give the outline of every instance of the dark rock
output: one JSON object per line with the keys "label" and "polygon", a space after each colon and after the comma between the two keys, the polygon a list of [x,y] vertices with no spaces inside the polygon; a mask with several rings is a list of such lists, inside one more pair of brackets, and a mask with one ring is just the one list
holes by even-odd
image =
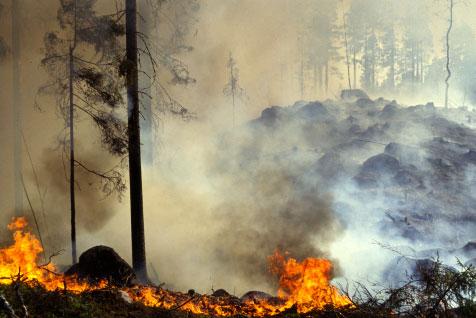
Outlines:
{"label": "dark rock", "polygon": [[470,150],[462,156],[464,161],[474,164],[476,164],[476,151],[472,150]]}
{"label": "dark rock", "polygon": [[71,276],[76,276],[78,279],[87,281],[93,284],[100,282],[102,280],[107,280],[110,284],[121,287],[131,285],[135,277],[134,272],[130,265],[117,254],[112,248],[105,246],[95,246],[82,253],[79,259],[79,262],[66,271],[64,275]]}
{"label": "dark rock", "polygon": [[364,162],[362,168],[362,172],[367,173],[387,174],[388,173],[396,173],[400,167],[400,163],[395,157],[385,154],[380,154],[375,156],[371,157]]}
{"label": "dark rock", "polygon": [[217,297],[229,297],[231,296],[226,290],[222,289],[218,289],[213,292],[212,296]]}
{"label": "dark rock", "polygon": [[369,97],[363,90],[357,89],[346,89],[341,91],[341,96],[340,94],[341,99],[348,100],[355,100],[359,99],[364,98],[368,99]]}
{"label": "dark rock", "polygon": [[398,105],[393,103],[390,103],[385,106],[381,112],[382,117],[387,118],[389,118],[396,115],[398,111]]}
{"label": "dark rock", "polygon": [[257,301],[268,300],[274,297],[264,292],[258,291],[250,291],[246,293],[241,297],[241,301],[245,302],[248,301]]}
{"label": "dark rock", "polygon": [[327,119],[329,115],[328,111],[323,104],[317,101],[306,104],[297,111],[297,114],[301,117],[308,119]]}
{"label": "dark rock", "polygon": [[362,108],[366,108],[375,106],[375,102],[368,98],[361,98],[356,101],[356,105]]}
{"label": "dark rock", "polygon": [[472,242],[468,242],[467,244],[463,246],[461,250],[465,253],[475,253],[476,251],[476,241],[470,241]]}
{"label": "dark rock", "polygon": [[275,124],[278,120],[284,117],[285,111],[283,107],[277,106],[273,106],[263,110],[261,116],[260,120],[261,120],[263,124],[267,126]]}

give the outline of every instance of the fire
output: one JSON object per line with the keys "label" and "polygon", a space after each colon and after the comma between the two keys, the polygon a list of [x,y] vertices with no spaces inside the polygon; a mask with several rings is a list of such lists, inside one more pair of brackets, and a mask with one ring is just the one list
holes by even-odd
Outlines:
{"label": "fire", "polygon": [[271,268],[271,272],[279,276],[279,288],[278,293],[279,297],[286,299],[287,306],[296,304],[300,313],[305,313],[315,309],[321,309],[328,305],[333,305],[337,307],[348,306],[352,305],[351,301],[346,297],[340,294],[336,287],[330,285],[331,276],[333,269],[332,263],[328,259],[306,258],[304,261],[300,262],[293,258],[287,258],[276,250],[275,254],[269,257]]}
{"label": "fire", "polygon": [[42,284],[44,288],[50,291],[61,289],[66,289],[73,292],[80,292],[91,288],[85,283],[79,282],[73,278],[68,278],[59,273],[55,265],[51,263],[47,263],[42,265],[37,264],[39,256],[43,252],[43,248],[37,238],[31,233],[26,231],[27,221],[23,216],[18,218],[14,218],[8,226],[9,230],[13,231],[13,244],[7,248],[0,249],[0,283],[5,284],[11,283],[15,279],[21,278],[22,281],[31,282],[36,281]]}
{"label": "fire", "polygon": [[[279,277],[279,285],[278,296],[270,299],[259,299],[243,301],[236,297],[217,297],[192,293],[184,294],[150,286],[137,286],[121,289],[134,301],[139,302],[147,306],[168,309],[179,309],[198,314],[221,316],[243,315],[250,316],[271,316],[282,312],[294,306],[300,314],[321,309],[328,305],[336,307],[352,307],[351,301],[347,297],[340,294],[336,287],[331,285],[332,263],[325,259],[308,258],[301,262],[281,254],[277,251],[269,259],[271,272]],[[60,273],[52,262],[40,265],[37,260],[44,250],[37,238],[31,233],[26,230],[27,222],[25,218],[21,217],[12,220],[8,227],[13,233],[13,244],[0,250],[0,284],[9,284],[18,278],[27,283],[39,282],[47,291],[66,290],[73,293],[80,293],[87,290],[107,288],[107,282],[102,282],[97,285],[91,285],[71,277],[67,277]]]}

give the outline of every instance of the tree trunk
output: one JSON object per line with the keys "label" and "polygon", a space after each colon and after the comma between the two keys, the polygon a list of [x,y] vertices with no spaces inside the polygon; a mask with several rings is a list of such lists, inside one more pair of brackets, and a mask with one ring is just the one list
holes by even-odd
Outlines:
{"label": "tree trunk", "polygon": [[453,10],[454,2],[453,0],[449,0],[449,7],[450,13],[449,24],[446,36],[446,65],[447,75],[445,79],[445,108],[448,108],[449,92],[449,81],[451,77],[450,60],[450,34],[452,29],[453,21]]}
{"label": "tree trunk", "polygon": [[347,36],[346,23],[345,15],[345,11],[344,0],[342,0],[343,18],[344,37],[345,43],[346,62],[347,68],[348,87],[350,91],[352,89],[350,75],[350,70],[349,53]]}
{"label": "tree trunk", "polygon": [[[152,164],[154,159],[153,156],[154,152],[153,123],[152,101],[150,96],[152,96],[151,89],[152,85],[151,81],[153,69],[150,57],[146,56],[141,61],[141,68],[142,72],[139,76],[140,89],[144,92],[144,97],[141,102],[142,106],[142,114],[143,116],[140,122],[141,126],[142,138],[141,136],[142,145],[143,161],[147,164]],[[139,2],[139,11],[141,18],[139,21],[139,31],[146,36],[144,37],[148,40],[151,36],[151,26],[152,20],[150,12],[151,9],[147,1],[143,0]],[[143,42],[141,48],[144,52],[148,51]]]}
{"label": "tree trunk", "polygon": [[21,139],[22,129],[21,117],[22,111],[22,105],[20,89],[20,19],[19,14],[20,16],[19,0],[12,0],[11,16],[12,30],[12,102],[13,114],[14,136],[14,182],[15,204],[15,214],[19,216],[23,214],[23,190],[21,182],[22,176],[22,137]]}
{"label": "tree trunk", "polygon": [[126,0],[126,54],[128,67],[126,80],[127,86],[128,114],[128,143],[129,165],[130,193],[131,216],[132,261],[134,270],[139,280],[145,283],[147,278],[144,225],[142,193],[141,159],[140,144],[140,127],[139,122],[140,118],[139,107],[138,84],[138,61],[137,38],[137,9],[136,0]]}
{"label": "tree trunk", "polygon": [[69,50],[69,124],[69,130],[70,146],[69,144],[70,152],[70,176],[69,180],[70,194],[70,211],[71,233],[72,262],[72,264],[76,264],[77,262],[76,228],[76,220],[75,197],[75,170],[74,135],[74,95],[73,88],[74,66],[74,45],[72,44]]}
{"label": "tree trunk", "polygon": [[355,88],[357,87],[356,82],[357,84],[357,77],[356,72],[357,74],[356,56],[355,47],[353,47],[353,87]]}
{"label": "tree trunk", "polygon": [[325,65],[325,89],[326,97],[328,92],[329,86],[329,62],[327,61]]}

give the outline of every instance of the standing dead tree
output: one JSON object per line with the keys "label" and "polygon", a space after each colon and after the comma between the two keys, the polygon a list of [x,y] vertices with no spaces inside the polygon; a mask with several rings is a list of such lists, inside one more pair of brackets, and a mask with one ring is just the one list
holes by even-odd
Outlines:
{"label": "standing dead tree", "polygon": [[69,139],[68,145],[69,153],[69,183],[70,197],[72,262],[76,263],[77,259],[76,242],[76,231],[75,168],[79,167],[99,177],[101,181],[103,190],[107,195],[115,192],[121,194],[125,189],[125,185],[122,179],[122,175],[117,169],[112,169],[106,172],[99,172],[89,168],[76,158],[75,147],[75,122],[80,116],[77,111],[88,118],[99,131],[102,144],[113,156],[124,156],[127,151],[127,130],[125,124],[115,112],[123,103],[121,92],[122,85],[119,69],[122,57],[122,47],[117,39],[125,34],[121,23],[122,13],[98,16],[94,10],[95,0],[82,1],[72,0],[60,0],[60,8],[58,12],[59,32],[50,32],[45,35],[45,56],[42,61],[42,65],[50,76],[51,81],[39,89],[39,95],[50,95],[56,98],[57,109],[65,121]]}
{"label": "standing dead tree", "polygon": [[129,165],[130,194],[131,216],[132,261],[134,270],[139,280],[143,282],[147,282],[147,269],[145,245],[142,185],[139,118],[140,114],[138,74],[139,67],[138,62],[137,29],[137,5],[135,0],[126,0],[126,79],[128,114],[128,143]]}
{"label": "standing dead tree", "polygon": [[[345,45],[346,61],[347,71],[348,85],[350,91],[352,89],[350,73],[350,68],[349,51],[348,47],[347,30],[346,22],[345,9],[345,5],[344,0],[342,0],[342,5],[343,15],[342,13],[343,21],[343,25],[344,39]],[[354,60],[355,58],[355,52],[354,54]]]}
{"label": "standing dead tree", "polygon": [[445,108],[448,108],[449,92],[449,81],[451,77],[450,60],[450,35],[453,25],[453,18],[454,0],[449,0],[449,23],[446,35],[446,67],[447,75],[445,79]]}
{"label": "standing dead tree", "polygon": [[242,99],[246,97],[244,89],[240,87],[239,82],[239,71],[235,60],[230,51],[229,58],[227,64],[228,81],[223,91],[226,96],[230,96],[232,100],[232,123],[234,128],[236,124],[236,99]]}

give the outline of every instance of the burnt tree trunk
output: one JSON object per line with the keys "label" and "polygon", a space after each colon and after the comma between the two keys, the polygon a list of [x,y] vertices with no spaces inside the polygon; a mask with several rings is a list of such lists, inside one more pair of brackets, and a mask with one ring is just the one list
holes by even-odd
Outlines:
{"label": "burnt tree trunk", "polygon": [[[152,79],[154,75],[153,72],[154,72],[152,64],[151,57],[147,56],[141,60],[141,64],[140,62],[142,72],[139,76],[139,84],[140,90],[144,92],[141,102],[142,106],[142,118],[140,122],[141,127],[142,155],[142,159],[145,164],[153,165],[153,157],[154,151],[153,122],[152,97]],[[139,1],[139,13],[142,18],[138,21],[139,32],[144,35],[145,38],[139,49],[146,53],[148,49],[144,41],[148,40],[151,36],[152,21],[151,8],[148,1]]]}
{"label": "burnt tree trunk", "polygon": [[147,282],[147,276],[144,225],[142,191],[141,158],[140,145],[140,122],[138,87],[138,60],[137,37],[137,7],[136,0],[126,0],[126,43],[127,73],[126,79],[128,108],[128,143],[129,165],[130,193],[131,215],[131,225],[132,257],[133,267],[138,279],[142,282]]}
{"label": "burnt tree trunk", "polygon": [[450,60],[450,34],[452,29],[453,23],[453,14],[454,2],[453,0],[449,0],[449,12],[450,10],[449,24],[446,35],[446,67],[447,75],[445,79],[445,108],[448,108],[449,94],[449,81],[451,77]]}
{"label": "burnt tree trunk", "polygon": [[76,21],[77,15],[76,0],[73,2],[74,10],[73,32],[69,50],[69,120],[68,124],[69,128],[69,143],[70,156],[69,160],[70,166],[69,165],[70,171],[69,185],[70,191],[70,216],[72,260],[72,264],[77,264],[77,252],[76,229],[75,183],[75,174],[74,129],[74,79],[75,75],[74,60],[74,54],[76,46]]}
{"label": "burnt tree trunk", "polygon": [[78,263],[77,262],[76,229],[76,220],[75,197],[75,170],[74,135],[74,95],[73,88],[74,66],[74,45],[71,45],[69,51],[69,124],[69,133],[70,143],[69,147],[70,153],[70,176],[69,180],[70,194],[70,211],[71,233],[72,262],[74,264]]}

